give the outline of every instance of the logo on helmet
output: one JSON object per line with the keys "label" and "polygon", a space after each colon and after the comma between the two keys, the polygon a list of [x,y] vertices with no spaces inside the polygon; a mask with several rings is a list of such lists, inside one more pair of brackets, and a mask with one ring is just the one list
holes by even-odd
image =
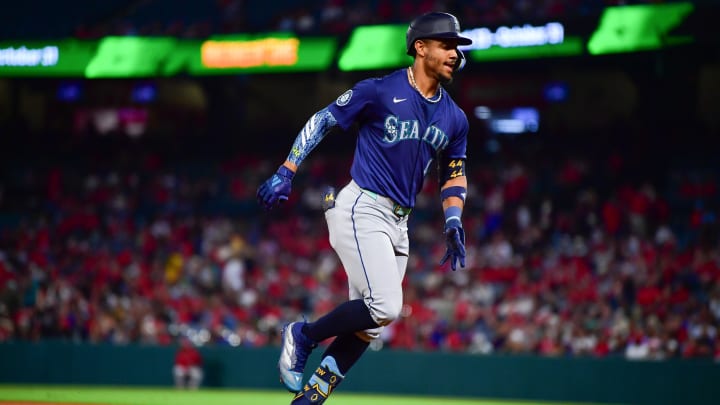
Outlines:
{"label": "logo on helmet", "polygon": [[339,106],[344,106],[348,104],[351,98],[353,93],[352,90],[348,90],[345,92],[337,98],[336,103]]}
{"label": "logo on helmet", "polygon": [[473,43],[471,39],[460,35],[460,24],[458,19],[452,14],[441,12],[432,12],[421,15],[411,22],[406,33],[406,53],[411,56],[415,56],[414,42],[420,39],[431,38],[441,38],[456,39],[459,45],[469,45]]}

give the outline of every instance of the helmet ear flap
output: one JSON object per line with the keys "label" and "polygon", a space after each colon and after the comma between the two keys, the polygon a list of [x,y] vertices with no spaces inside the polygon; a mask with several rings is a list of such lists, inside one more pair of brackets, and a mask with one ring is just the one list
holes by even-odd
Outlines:
{"label": "helmet ear flap", "polygon": [[465,67],[466,63],[466,59],[464,54],[460,49],[456,49],[457,54],[457,58],[454,67],[454,71],[456,72],[461,70]]}

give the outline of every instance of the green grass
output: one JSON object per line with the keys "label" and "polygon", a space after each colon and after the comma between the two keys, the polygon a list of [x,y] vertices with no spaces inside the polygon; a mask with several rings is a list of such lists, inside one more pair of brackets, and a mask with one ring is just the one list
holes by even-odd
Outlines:
{"label": "green grass", "polygon": [[[33,401],[55,403],[78,403],[112,405],[273,405],[288,405],[293,396],[285,391],[275,390],[270,391],[217,389],[204,388],[197,391],[183,391],[167,388],[105,387],[12,385],[0,385],[0,403],[4,401]],[[360,394],[339,391],[325,403],[332,405],[466,405],[573,405],[569,403],[527,401],[516,401],[430,397],[399,396]]]}

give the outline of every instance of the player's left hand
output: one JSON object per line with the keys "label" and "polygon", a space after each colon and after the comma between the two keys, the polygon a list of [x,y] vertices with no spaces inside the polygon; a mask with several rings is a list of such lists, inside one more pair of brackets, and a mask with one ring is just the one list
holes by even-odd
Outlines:
{"label": "player's left hand", "polygon": [[258,202],[267,210],[272,209],[278,202],[288,200],[291,190],[291,184],[294,172],[283,165],[275,173],[258,188],[257,195]]}
{"label": "player's left hand", "polygon": [[453,272],[457,269],[457,263],[459,262],[461,267],[465,268],[465,258],[466,254],[465,243],[465,233],[459,220],[455,219],[456,220],[451,220],[446,223],[444,235],[445,235],[447,251],[441,260],[439,265],[443,265],[449,258]]}

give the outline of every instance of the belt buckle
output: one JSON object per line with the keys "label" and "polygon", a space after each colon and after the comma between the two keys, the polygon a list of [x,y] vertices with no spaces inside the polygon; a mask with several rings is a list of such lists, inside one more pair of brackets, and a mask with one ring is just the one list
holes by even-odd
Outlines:
{"label": "belt buckle", "polygon": [[399,205],[400,204],[394,203],[393,208],[393,212],[396,216],[400,217],[404,217],[410,213],[411,212],[411,208],[407,208]]}

